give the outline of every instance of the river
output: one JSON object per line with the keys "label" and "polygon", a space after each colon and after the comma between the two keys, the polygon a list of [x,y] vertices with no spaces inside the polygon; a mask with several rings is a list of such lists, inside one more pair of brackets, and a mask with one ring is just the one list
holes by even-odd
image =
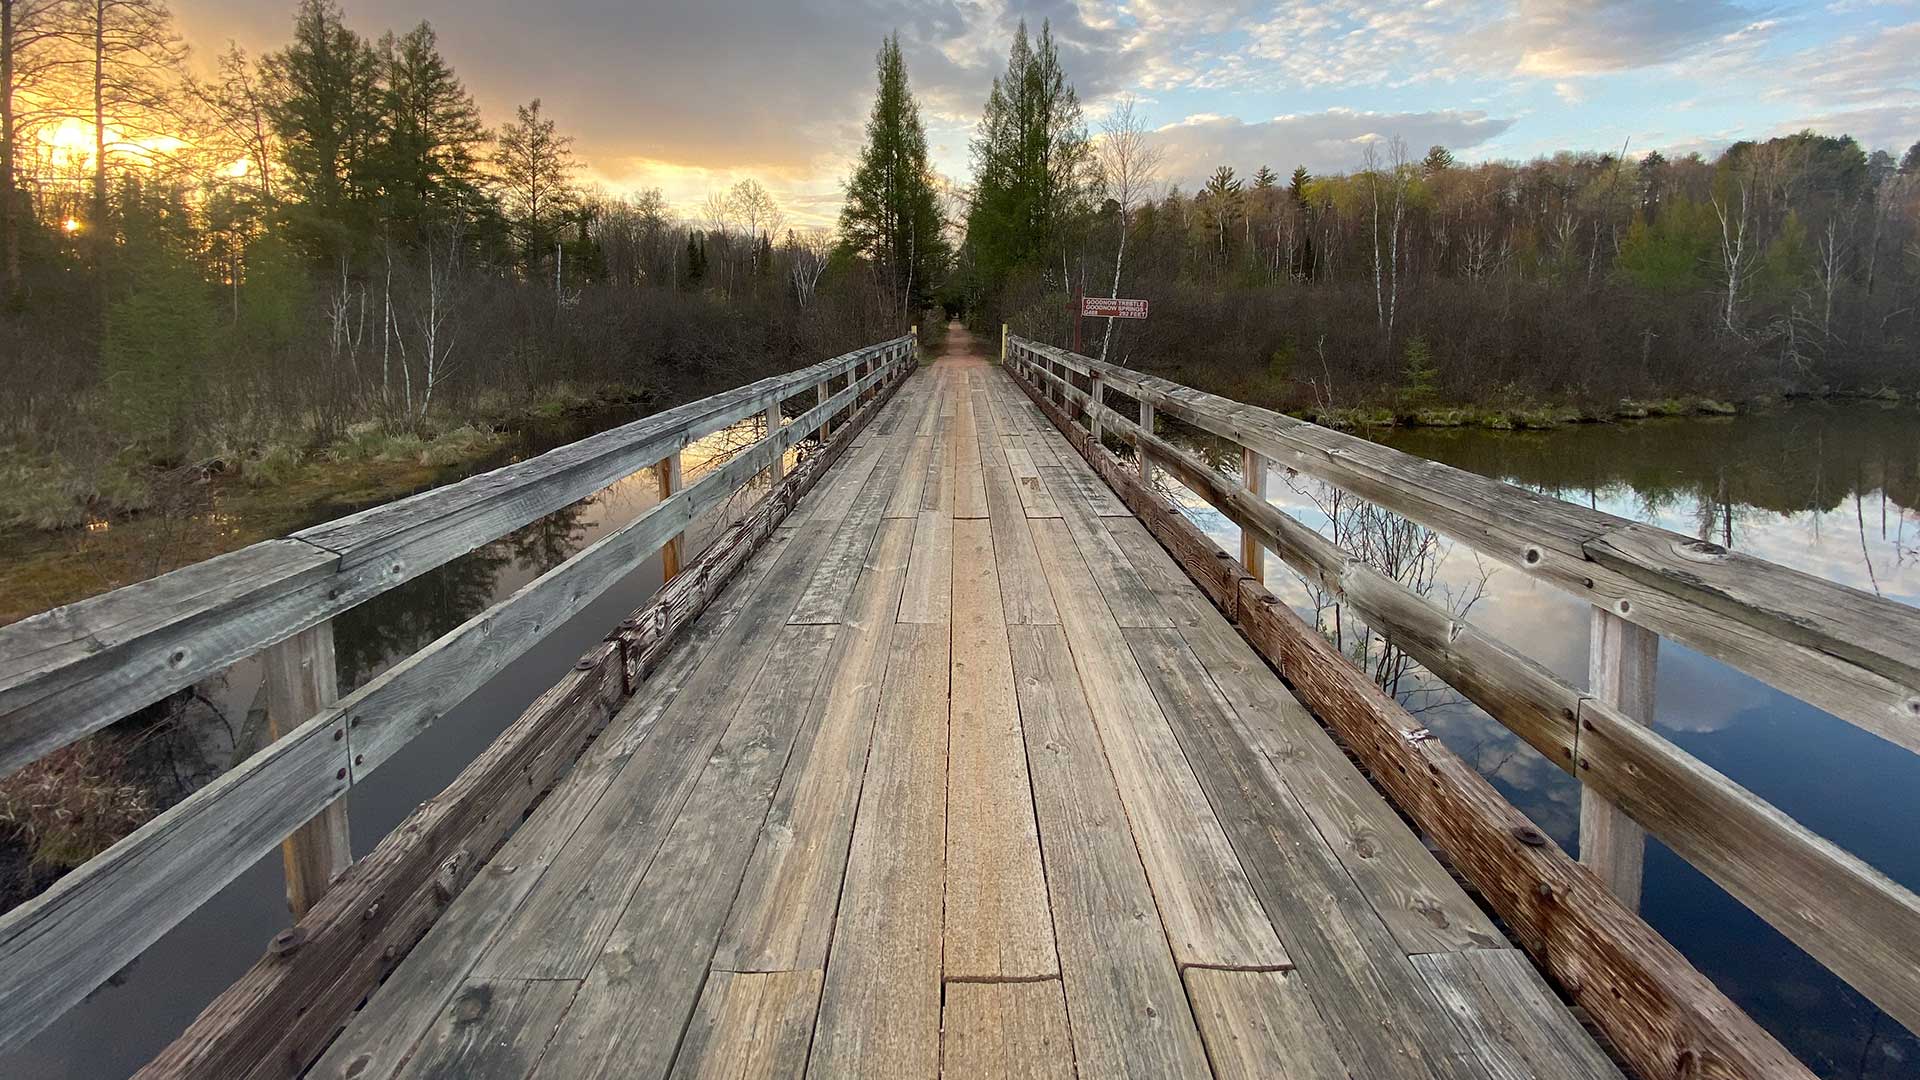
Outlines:
{"label": "river", "polygon": [[[1631,519],[1690,535],[1910,605],[1920,603],[1920,410],[1865,402],[1801,402],[1746,416],[1576,426],[1541,433],[1431,428],[1374,433],[1374,438],[1398,449]],[[1909,888],[1920,889],[1920,851],[1912,832],[1920,817],[1920,758],[1684,646],[1666,640],[1658,656],[1656,727],[1678,745]],[[1885,1078],[1920,1076],[1920,1042],[1662,844],[1650,840],[1641,910],[1649,922],[1794,1053],[1825,1078]],[[1377,564],[1574,683],[1586,685],[1589,608],[1576,598],[1308,479],[1276,468],[1269,477],[1269,499]],[[1277,594],[1364,659],[1428,725],[1570,852],[1578,849],[1578,783],[1500,725],[1356,628],[1356,619],[1313,591],[1276,556],[1268,555],[1267,579]],[[1238,552],[1238,528],[1178,486],[1167,489],[1217,542]],[[1232,471],[1218,445],[1188,439]]]}
{"label": "river", "polygon": [[[1449,430],[1394,431],[1375,436],[1401,449],[1640,521],[1657,524],[1907,603],[1920,603],[1920,412],[1870,403],[1796,403],[1751,416],[1581,426],[1534,433]],[[1657,727],[1678,744],[1907,886],[1920,889],[1920,849],[1910,834],[1920,815],[1920,759],[1671,641],[1659,654]],[[1649,845],[1642,913],[1687,956],[1823,1077],[1908,1077],[1920,1070],[1920,1043],[1656,841]],[[278,853],[251,868],[87,1000],[0,1064],[0,1077],[98,1077],[127,1075],[168,1043],[213,997],[249,966],[287,921]],[[1588,614],[1581,602],[1416,527],[1279,471],[1269,478],[1270,496],[1309,524],[1366,548],[1398,575],[1574,682],[1585,683]],[[357,608],[337,621],[342,689],[356,687],[654,503],[655,479],[645,472]],[[355,854],[361,857],[420,802],[439,791],[576,658],[660,585],[658,559],[649,561],[446,716],[349,795]],[[1578,785],[1490,719],[1364,638],[1351,618],[1320,602],[1276,558],[1267,579],[1305,617],[1319,621],[1380,671],[1434,730],[1570,851],[1577,841]],[[165,762],[179,794],[205,783],[253,746],[258,663],[244,663],[198,689],[183,720],[165,725]],[[524,430],[498,460],[532,454],[633,417],[616,410]],[[1238,529],[1181,489],[1168,490],[1228,550],[1237,550]],[[703,445],[709,457],[752,437],[750,424]],[[1189,444],[1227,462],[1219,447],[1194,437]]]}

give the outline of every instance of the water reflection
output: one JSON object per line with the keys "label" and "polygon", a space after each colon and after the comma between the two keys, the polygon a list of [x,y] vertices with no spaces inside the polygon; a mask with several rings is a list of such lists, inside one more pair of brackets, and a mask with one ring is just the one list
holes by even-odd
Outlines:
{"label": "water reflection", "polygon": [[[1400,431],[1380,439],[1401,449],[1634,520],[1655,524],[1905,603],[1920,604],[1920,417],[1913,409],[1866,403],[1803,403],[1755,416],[1578,427],[1549,432]],[[1677,744],[1910,888],[1920,887],[1920,848],[1911,842],[1911,824],[1920,818],[1920,758],[1682,645],[1661,644],[1655,726]],[[1649,844],[1642,909],[1649,922],[1823,1077],[1908,1077],[1920,1070],[1920,1042],[1661,845]],[[1585,686],[1589,612],[1582,600],[1480,557],[1466,547],[1318,483],[1277,469],[1268,481],[1271,501],[1407,586],[1456,612],[1576,685]],[[1575,780],[1370,632],[1341,605],[1269,555],[1266,577],[1275,593],[1365,667],[1511,800],[1571,851],[1577,847],[1579,792]],[[1227,550],[1238,550],[1238,528],[1183,488],[1162,479],[1190,517]],[[1206,437],[1176,431],[1175,435],[1231,473],[1239,458]]]}

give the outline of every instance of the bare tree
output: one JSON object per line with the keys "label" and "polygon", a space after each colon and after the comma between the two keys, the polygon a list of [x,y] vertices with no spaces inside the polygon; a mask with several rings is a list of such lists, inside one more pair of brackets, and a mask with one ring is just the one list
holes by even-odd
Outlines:
{"label": "bare tree", "polygon": [[[1156,183],[1163,150],[1147,140],[1147,128],[1137,112],[1135,97],[1129,95],[1121,99],[1102,125],[1102,135],[1095,147],[1095,163],[1104,192],[1118,206],[1118,236],[1110,297],[1118,297],[1127,245],[1135,210],[1151,195],[1151,189]],[[1100,354],[1103,361],[1108,357],[1115,321],[1108,317]]]}
{"label": "bare tree", "polygon": [[4,299],[17,295],[22,286],[20,235],[25,193],[19,183],[19,142],[31,119],[24,106],[26,96],[39,90],[54,67],[55,55],[50,47],[56,39],[53,0],[0,0],[0,234],[0,246],[4,246]]}
{"label": "bare tree", "polygon": [[758,272],[761,243],[778,229],[783,216],[774,198],[755,180],[748,178],[737,182],[726,197],[730,216],[740,225],[748,245],[748,262],[751,272]]}
{"label": "bare tree", "polygon": [[1724,294],[1722,309],[1723,322],[1728,331],[1738,333],[1738,306],[1757,259],[1757,252],[1750,236],[1751,210],[1751,190],[1749,181],[1743,177],[1737,182],[1738,207],[1734,206],[1733,194],[1729,193],[1724,197],[1717,190],[1710,200],[1720,226],[1719,246]]}
{"label": "bare tree", "polygon": [[820,230],[808,230],[799,233],[789,230],[787,238],[789,272],[799,304],[803,308],[810,306],[830,258],[833,242],[832,235]]}
{"label": "bare tree", "polygon": [[1381,167],[1377,141],[1368,141],[1363,154],[1363,168],[1368,180],[1372,214],[1372,272],[1376,303],[1376,311],[1383,353],[1391,350],[1397,312],[1399,269],[1399,248],[1408,182],[1407,148],[1403,140],[1396,136],[1388,141],[1391,209],[1390,213],[1387,260],[1382,262],[1380,229],[1382,216]]}

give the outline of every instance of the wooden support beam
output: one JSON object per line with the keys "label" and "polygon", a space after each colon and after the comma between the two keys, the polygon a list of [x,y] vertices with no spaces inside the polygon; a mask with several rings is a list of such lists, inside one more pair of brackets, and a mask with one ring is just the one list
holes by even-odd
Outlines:
{"label": "wooden support beam", "polygon": [[[1098,444],[1101,439],[1101,421],[1099,408],[1089,408],[1088,413],[1088,423],[1092,438]],[[1104,403],[1103,382],[1099,375],[1091,376],[1090,395],[1092,402],[1097,406]]]}
{"label": "wooden support beam", "polygon": [[[1659,635],[1595,606],[1591,618],[1589,661],[1589,690],[1593,696],[1642,726],[1651,726],[1654,710]],[[1601,793],[1582,784],[1579,841],[1580,861],[1597,875],[1629,910],[1637,910],[1641,891],[1646,831]]]}
{"label": "wooden support beam", "polygon": [[1000,362],[1004,367],[1007,362],[1007,351],[1009,332],[1009,325],[1003,322],[1002,327],[1000,354]]}
{"label": "wooden support beam", "polygon": [[[1145,440],[1135,440],[1136,463],[1140,481],[1145,487],[1152,489],[1152,462]],[[1148,436],[1152,436],[1155,428],[1155,414],[1153,405],[1142,400],[1139,404],[1139,426]]]}
{"label": "wooden support beam", "polygon": [[[1242,471],[1245,488],[1264,503],[1267,496],[1269,463],[1267,459],[1253,450],[1242,447]],[[1240,561],[1254,580],[1265,583],[1265,565],[1264,550],[1253,530],[1242,528]]]}
{"label": "wooden support beam", "polygon": [[[816,408],[824,406],[829,398],[828,380],[823,379],[816,387]],[[827,416],[822,420],[818,433],[819,440],[824,443],[830,440],[832,432],[832,416]]]}
{"label": "wooden support beam", "polygon": [[[333,623],[328,619],[263,651],[268,690],[268,728],[270,739],[277,740],[338,700]],[[333,802],[284,841],[282,847],[288,904],[295,920],[302,918],[352,862],[347,803],[344,797]]]}
{"label": "wooden support beam", "polygon": [[[658,462],[655,468],[658,484],[658,497],[662,502],[683,488],[681,452],[676,452]],[[663,580],[669,580],[679,573],[683,559],[684,533],[678,533],[671,538],[662,549]]]}
{"label": "wooden support beam", "polygon": [[[768,406],[764,414],[768,439],[779,433],[782,425],[782,404],[777,400]],[[785,476],[784,452],[777,450],[772,456],[768,471],[772,484],[778,485]]]}

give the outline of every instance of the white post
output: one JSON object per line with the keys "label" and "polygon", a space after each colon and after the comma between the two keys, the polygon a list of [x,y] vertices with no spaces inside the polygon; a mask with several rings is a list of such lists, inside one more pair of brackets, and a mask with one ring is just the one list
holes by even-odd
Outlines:
{"label": "white post", "polygon": [[[1593,696],[1641,725],[1650,725],[1653,719],[1659,636],[1596,605],[1592,610],[1589,657],[1589,687]],[[1645,830],[1613,804],[1583,784],[1582,788],[1579,843],[1580,861],[1594,871],[1629,910],[1637,910],[1642,888]]]}
{"label": "white post", "polygon": [[1091,437],[1096,445],[1101,442],[1102,430],[1098,410],[1104,399],[1103,390],[1104,386],[1103,381],[1098,375],[1092,375],[1090,381],[1088,420]]}
{"label": "white post", "polygon": [[[1244,483],[1247,490],[1263,501],[1267,494],[1268,460],[1261,455],[1243,446],[1242,451],[1242,464]],[[1251,530],[1242,528],[1241,562],[1254,580],[1264,583],[1264,549]]]}
{"label": "white post", "polygon": [[[263,651],[268,692],[268,731],[274,740],[299,726],[338,699],[333,624],[329,619]],[[346,799],[342,796],[287,838],[282,844],[287,900],[296,922],[318,901],[334,881],[352,862]]]}

